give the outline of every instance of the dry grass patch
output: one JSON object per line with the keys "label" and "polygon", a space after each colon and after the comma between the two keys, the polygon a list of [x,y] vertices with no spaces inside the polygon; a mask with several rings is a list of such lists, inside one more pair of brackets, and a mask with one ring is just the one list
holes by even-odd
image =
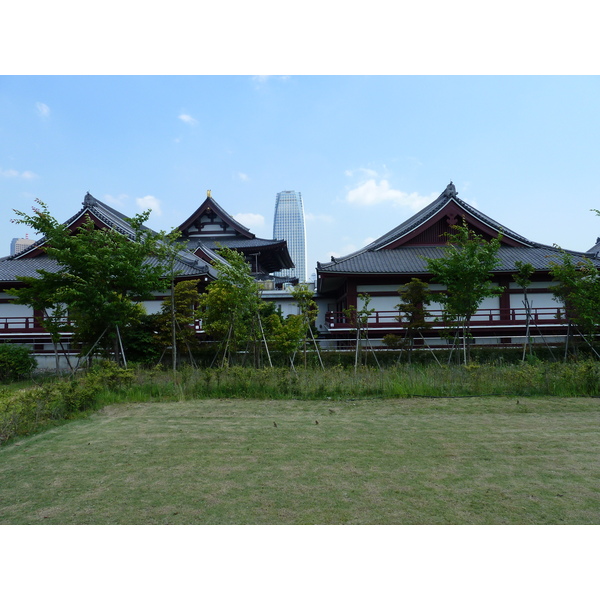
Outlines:
{"label": "dry grass patch", "polygon": [[76,421],[0,449],[0,523],[107,524],[426,524],[479,524],[596,523],[600,522],[600,406],[598,399],[545,399],[465,398],[338,401],[201,400],[166,404],[126,404],[107,407],[87,420]]}

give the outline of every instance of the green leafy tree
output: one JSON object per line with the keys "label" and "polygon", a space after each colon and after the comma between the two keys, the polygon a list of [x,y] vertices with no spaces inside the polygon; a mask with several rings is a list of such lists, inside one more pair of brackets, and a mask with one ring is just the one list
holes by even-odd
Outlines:
{"label": "green leafy tree", "polygon": [[593,334],[600,323],[600,275],[596,266],[587,257],[575,262],[571,254],[561,251],[561,262],[552,262],[551,274],[558,285],[553,288],[554,297],[564,304],[569,321],[579,328],[583,334]]}
{"label": "green leafy tree", "polygon": [[484,298],[498,296],[503,292],[502,288],[491,286],[492,271],[500,263],[497,255],[500,245],[501,236],[488,240],[472,231],[464,221],[463,225],[453,225],[454,233],[446,234],[447,240],[444,256],[436,259],[425,258],[434,281],[446,286],[446,290],[439,295],[440,301],[444,307],[445,320],[456,323],[463,333],[463,344],[464,362],[467,362],[466,340],[470,335],[470,320],[477,310]]}
{"label": "green leafy tree", "polygon": [[32,278],[20,277],[21,281],[25,281],[28,286],[7,291],[18,298],[15,302],[32,307],[34,311],[41,315],[39,322],[44,329],[49,333],[54,348],[56,373],[60,373],[59,345],[70,366],[73,369],[62,341],[64,333],[72,333],[72,326],[68,317],[68,311],[62,289],[55,285],[61,279],[53,273],[46,278]]}
{"label": "green leafy tree", "polygon": [[131,238],[113,229],[101,229],[89,218],[74,232],[51,216],[46,205],[38,200],[39,207],[31,215],[15,210],[17,223],[26,225],[45,237],[45,253],[56,261],[58,271],[38,270],[38,277],[19,277],[28,286],[10,291],[17,298],[16,302],[43,309],[48,315],[65,310],[74,327],[74,341],[82,343],[83,353],[97,344],[117,357],[121,354],[119,329],[140,320],[143,311],[139,301],[153,298],[153,292],[165,290],[165,278],[168,274],[164,262],[167,252],[163,233],[155,233],[143,226],[151,211],[147,211],[128,220],[133,233]]}
{"label": "green leafy tree", "polygon": [[418,278],[411,278],[411,281],[398,289],[401,302],[396,306],[400,313],[398,320],[403,323],[406,329],[406,336],[409,346],[409,363],[410,361],[410,355],[414,346],[414,340],[417,335],[422,335],[423,330],[431,328],[431,323],[427,320],[430,314],[425,307],[432,301],[432,296],[429,292],[427,283]]}
{"label": "green leafy tree", "polygon": [[199,307],[201,296],[198,290],[198,282],[194,280],[186,280],[175,284],[172,296],[164,300],[161,307],[161,313],[155,316],[155,322],[158,330],[156,337],[159,344],[164,348],[169,346],[173,352],[173,339],[178,347],[187,349],[191,356],[192,351],[197,345],[195,322],[201,318]]}
{"label": "green leafy tree", "polygon": [[259,285],[251,275],[251,268],[241,253],[228,248],[221,248],[218,253],[227,261],[213,264],[219,274],[218,279],[208,285],[205,293],[201,295],[199,306],[204,328],[207,334],[216,340],[222,341],[225,345],[223,357],[224,365],[233,353],[252,346],[255,365],[259,359],[260,342],[263,337],[261,331],[260,310],[264,303],[261,299]]}
{"label": "green leafy tree", "polygon": [[293,357],[298,351],[306,334],[306,327],[303,315],[299,314],[291,314],[283,318],[278,314],[274,312],[266,317],[263,321],[268,338],[274,351],[280,354],[284,363],[293,365]]}
{"label": "green leafy tree", "polygon": [[314,294],[306,284],[300,284],[291,289],[291,295],[295,302],[298,310],[298,314],[290,314],[283,318],[281,311],[277,312],[272,302],[266,302],[261,311],[262,321],[266,335],[273,350],[281,356],[284,364],[290,364],[294,370],[294,357],[302,349],[304,357],[304,366],[307,367],[307,345],[309,338],[313,342],[320,360],[319,350],[315,337],[315,323],[319,308],[313,298]]}
{"label": "green leafy tree", "polygon": [[528,346],[531,355],[532,351],[532,347],[530,335],[530,331],[531,309],[528,297],[527,291],[531,283],[531,277],[535,271],[535,269],[532,264],[519,261],[515,261],[515,267],[517,268],[517,272],[513,274],[513,279],[523,290],[524,299],[523,300],[526,312],[526,333],[523,351],[523,356],[522,360],[525,360],[525,356]]}
{"label": "green leafy tree", "polygon": [[[175,281],[178,273],[175,269],[176,260],[179,254],[187,248],[185,241],[177,241],[181,239],[181,232],[177,228],[168,234],[164,234],[164,245],[163,243],[165,264],[168,265],[170,284],[170,292],[169,308],[171,331],[171,346],[173,375],[176,376],[178,357],[178,339],[177,332],[179,327],[176,306],[176,300]],[[163,313],[167,304],[163,303]]]}
{"label": "green leafy tree", "polygon": [[[368,322],[369,318],[376,310],[369,308],[371,298],[369,294],[359,294],[358,297],[362,302],[362,309],[357,309],[353,304],[343,311],[344,314],[356,332],[355,361],[355,373],[359,363],[362,359],[362,341],[364,340],[369,344],[368,329]],[[366,354],[364,361],[366,365]]]}
{"label": "green leafy tree", "polygon": [[307,344],[309,335],[314,343],[317,353],[319,353],[318,345],[315,340],[315,334],[316,328],[315,324],[318,313],[318,307],[314,299],[314,295],[311,289],[305,284],[299,284],[293,288],[291,294],[297,305],[301,319],[295,319],[292,321],[300,321],[303,326],[298,326],[293,322],[289,324],[293,331],[297,331],[303,343],[304,366],[307,367]]}

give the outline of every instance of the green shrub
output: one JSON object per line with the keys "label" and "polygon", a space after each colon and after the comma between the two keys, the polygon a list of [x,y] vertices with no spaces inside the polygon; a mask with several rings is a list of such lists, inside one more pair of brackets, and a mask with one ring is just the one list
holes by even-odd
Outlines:
{"label": "green shrub", "polygon": [[119,390],[129,385],[133,378],[133,372],[118,367],[113,363],[107,362],[100,365],[82,377],[55,380],[33,385],[25,389],[13,390],[5,389],[0,396],[0,444],[15,436],[31,434],[44,425],[73,417],[79,413],[96,408],[104,390]]}
{"label": "green shrub", "polygon": [[8,343],[4,343],[0,345],[0,382],[7,382],[28,377],[37,365],[36,359],[32,356],[30,351],[27,347],[20,345]]}
{"label": "green shrub", "polygon": [[132,383],[135,376],[133,371],[120,367],[113,361],[104,360],[90,368],[86,378],[89,383],[100,387],[104,386],[111,390],[119,389]]}

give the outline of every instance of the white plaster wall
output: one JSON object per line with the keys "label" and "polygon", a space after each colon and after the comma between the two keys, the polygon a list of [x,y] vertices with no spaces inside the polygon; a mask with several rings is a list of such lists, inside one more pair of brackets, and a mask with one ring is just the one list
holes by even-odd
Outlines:
{"label": "white plaster wall", "polygon": [[[532,312],[534,315],[537,308],[541,310],[540,317],[545,318],[550,318],[551,316],[550,312],[559,311],[557,310],[563,306],[561,302],[554,298],[551,292],[544,292],[542,293],[528,294],[528,298]],[[515,317],[518,319],[525,319],[526,317],[525,309],[523,304],[524,298],[524,294],[513,294],[510,295],[510,307],[517,310]],[[542,311],[541,309],[550,309],[550,311],[544,310]]]}
{"label": "white plaster wall", "polygon": [[[371,297],[368,308],[369,310],[382,311],[389,311],[387,315],[386,313],[377,315],[379,323],[397,323],[398,310],[395,306],[400,302],[399,296],[391,296],[379,297]],[[364,300],[359,297],[357,302],[358,306],[357,305],[358,310],[362,310],[365,304]],[[372,314],[371,319],[374,319],[376,315]]]}
{"label": "white plaster wall", "polygon": [[2,303],[0,306],[0,317],[29,317],[33,316],[33,309],[30,307],[22,305],[6,303]]}
{"label": "white plaster wall", "polygon": [[478,308],[479,311],[487,311],[491,310],[493,312],[485,312],[482,314],[473,316],[471,320],[473,321],[482,320],[490,320],[490,313],[492,319],[498,319],[499,315],[498,310],[500,306],[500,300],[497,296],[483,299]]}
{"label": "white plaster wall", "polygon": [[[370,298],[368,309],[373,309],[377,311],[387,311],[391,310],[396,311],[398,310],[394,307],[400,302],[399,296],[376,296]],[[357,301],[357,305],[358,310],[363,310],[365,303],[363,299],[359,297]]]}

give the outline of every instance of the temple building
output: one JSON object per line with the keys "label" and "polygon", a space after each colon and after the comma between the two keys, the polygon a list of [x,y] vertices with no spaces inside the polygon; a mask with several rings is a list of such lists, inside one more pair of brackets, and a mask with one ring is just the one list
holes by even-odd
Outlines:
{"label": "temple building", "polygon": [[[58,271],[58,266],[55,260],[47,255],[45,250],[46,240],[41,238],[15,254],[0,259],[0,342],[14,342],[29,345],[38,356],[52,351],[50,335],[40,324],[41,314],[27,306],[12,303],[7,290],[25,285],[17,277],[36,277],[39,269],[51,272]],[[82,208],[64,224],[73,232],[89,218],[93,221],[96,227],[113,229],[133,240],[134,234],[126,216],[87,193],[84,199]],[[181,251],[175,256],[174,270],[177,274],[175,282],[192,279],[198,282],[199,291],[203,291],[208,283],[217,279],[218,273],[209,260],[185,251]],[[160,311],[161,304],[166,295],[156,294],[154,299],[142,303],[149,314]],[[68,344],[71,335],[65,333],[63,341]]]}
{"label": "temple building", "polygon": [[275,279],[272,274],[283,269],[292,269],[294,265],[289,253],[286,241],[282,240],[259,238],[243,225],[236,220],[215,201],[209,189],[206,198],[196,211],[185,220],[179,227],[182,234],[182,240],[186,242],[190,252],[207,261],[213,261],[214,253],[221,247],[227,247],[241,252],[251,266],[255,279],[271,280]]}
{"label": "temple building", "polygon": [[[471,320],[471,330],[476,344],[521,344],[525,335],[526,311],[524,305],[524,291],[514,280],[517,262],[530,263],[535,268],[527,292],[531,307],[530,315],[531,335],[536,338],[558,342],[565,339],[567,325],[562,304],[553,297],[552,289],[556,284],[550,273],[553,262],[560,262],[561,256],[558,248],[532,241],[500,224],[459,198],[452,181],[437,199],[410,218],[360,250],[326,263],[317,263],[317,290],[326,301],[327,309],[322,338],[341,339],[353,336],[353,326],[343,312],[351,306],[363,309],[362,293],[370,297],[369,309],[375,310],[368,320],[369,337],[380,342],[386,334],[404,335],[406,330],[399,320],[399,288],[417,277],[429,284],[430,292],[443,291],[444,287],[433,282],[425,259],[444,257],[445,234],[453,232],[452,226],[464,222],[476,233],[489,240],[500,235],[499,264],[492,272],[491,284],[503,287],[501,295],[485,299]],[[450,343],[440,334],[446,325],[442,322],[442,304],[433,302],[426,307],[430,313],[431,328],[425,332],[421,343],[442,347]],[[600,261],[595,252],[587,253],[568,251],[575,263],[587,257],[600,269]]]}

